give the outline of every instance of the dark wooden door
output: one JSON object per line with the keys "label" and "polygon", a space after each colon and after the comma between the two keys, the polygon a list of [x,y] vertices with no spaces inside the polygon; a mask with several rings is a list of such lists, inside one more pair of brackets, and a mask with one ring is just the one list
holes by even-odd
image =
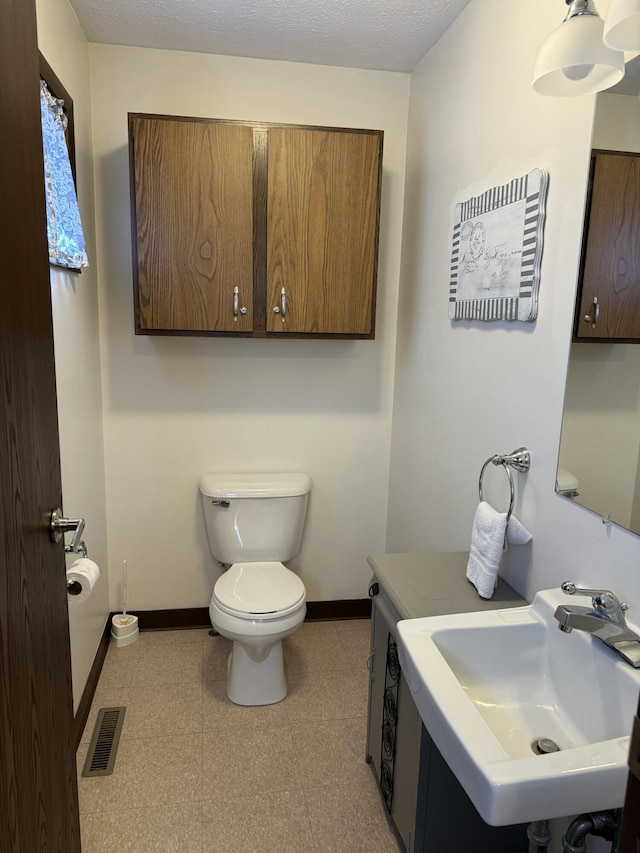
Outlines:
{"label": "dark wooden door", "polygon": [[131,115],[130,134],[136,332],[251,332],[253,325],[253,128],[248,125],[193,119],[152,117]]}
{"label": "dark wooden door", "polygon": [[581,339],[628,340],[640,339],[640,155],[634,154],[596,152],[592,167],[592,188],[585,247],[580,306],[575,324],[576,337]]}
{"label": "dark wooden door", "polygon": [[9,853],[75,853],[80,850],[75,755],[72,734],[73,715],[66,584],[62,545],[52,545],[48,535],[48,515],[61,501],[61,492],[49,272],[47,253],[39,101],[39,67],[34,0],[0,0],[0,111],[5,118],[0,135],[2,298],[0,306],[0,849]]}
{"label": "dark wooden door", "polygon": [[[268,160],[267,263],[267,330],[272,333],[327,334],[374,337],[378,231],[383,132],[273,127],[269,130]],[[283,323],[281,292],[284,287],[286,309]]]}

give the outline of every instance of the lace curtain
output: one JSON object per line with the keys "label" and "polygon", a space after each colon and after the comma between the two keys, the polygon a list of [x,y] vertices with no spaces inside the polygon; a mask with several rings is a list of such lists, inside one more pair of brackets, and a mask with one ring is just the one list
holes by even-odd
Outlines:
{"label": "lace curtain", "polygon": [[45,82],[40,80],[40,95],[43,142],[47,220],[47,231],[50,263],[72,269],[79,269],[88,265],[83,232],[65,136],[66,118],[63,109],[64,102],[53,97]]}

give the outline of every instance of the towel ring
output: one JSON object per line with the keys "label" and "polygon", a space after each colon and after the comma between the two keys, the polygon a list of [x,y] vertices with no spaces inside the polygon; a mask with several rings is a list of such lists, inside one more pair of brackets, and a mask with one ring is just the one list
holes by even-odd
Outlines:
{"label": "towel ring", "polygon": [[507,512],[507,522],[508,522],[513,511],[515,499],[515,488],[512,475],[507,464],[500,461],[495,461],[497,457],[490,457],[484,464],[481,470],[479,481],[479,496],[481,501],[484,501],[483,490],[483,479],[486,468],[491,463],[498,465],[502,465],[508,477],[510,490],[510,501],[509,508]]}
{"label": "towel ring", "polygon": [[487,459],[483,465],[480,473],[479,482],[479,496],[481,501],[484,501],[483,490],[483,479],[487,466],[491,463],[495,465],[502,465],[508,477],[510,490],[510,502],[507,514],[507,523],[513,512],[515,500],[515,488],[512,474],[509,468],[513,468],[518,471],[524,473],[528,471],[530,467],[530,454],[527,448],[521,447],[509,454],[505,455],[495,455]]}

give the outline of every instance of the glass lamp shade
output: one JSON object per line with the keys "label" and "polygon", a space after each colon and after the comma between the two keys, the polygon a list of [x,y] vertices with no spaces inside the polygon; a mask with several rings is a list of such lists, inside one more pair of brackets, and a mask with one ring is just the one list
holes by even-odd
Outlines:
{"label": "glass lamp shade", "polygon": [[606,45],[615,50],[640,51],[640,0],[611,0],[606,17],[605,16],[603,39]]}
{"label": "glass lamp shade", "polygon": [[534,90],[540,94],[552,96],[572,96],[600,91],[616,84],[624,76],[624,54],[603,44],[604,21],[596,15],[580,15],[565,20],[549,37],[542,46],[538,54],[534,68],[532,84]]}

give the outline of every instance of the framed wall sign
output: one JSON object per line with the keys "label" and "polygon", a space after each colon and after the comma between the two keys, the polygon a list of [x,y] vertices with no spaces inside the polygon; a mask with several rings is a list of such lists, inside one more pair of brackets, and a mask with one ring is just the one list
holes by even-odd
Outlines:
{"label": "framed wall sign", "polygon": [[513,321],[531,322],[536,320],[548,176],[546,170],[536,169],[523,176],[456,205],[454,218],[449,301],[449,315],[452,320]]}

